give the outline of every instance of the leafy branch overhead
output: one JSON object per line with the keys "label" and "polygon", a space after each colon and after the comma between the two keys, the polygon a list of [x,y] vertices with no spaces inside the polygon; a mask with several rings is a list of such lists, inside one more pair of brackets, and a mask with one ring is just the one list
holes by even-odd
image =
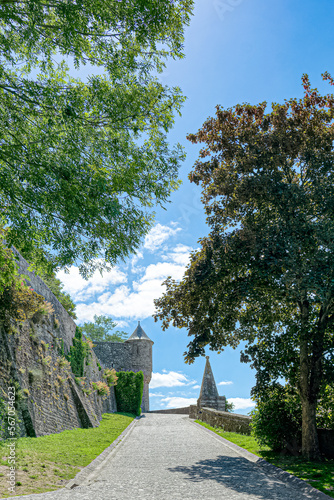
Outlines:
{"label": "leafy branch overhead", "polygon": [[101,316],[94,315],[94,322],[85,322],[81,328],[84,335],[94,341],[124,342],[129,335],[124,331],[117,330],[113,331],[117,324],[110,318],[104,315],[99,315]]}
{"label": "leafy branch overhead", "polygon": [[[0,118],[2,126],[0,133],[0,203],[2,215],[11,228],[10,243],[21,247],[27,240],[48,251],[54,266],[65,267],[80,261],[82,275],[88,275],[96,266],[103,267],[106,263],[113,264],[136,249],[152,223],[151,208],[156,204],[164,204],[173,190],[178,187],[177,172],[184,154],[180,146],[169,147],[166,136],[173,124],[175,112],[179,113],[184,99],[179,88],[170,88],[160,83],[154,74],[162,70],[167,57],[182,58],[183,30],[189,22],[193,0],[163,0],[108,2],[97,0],[70,2],[63,0],[42,4],[36,0],[24,2],[2,0],[0,14]],[[77,70],[88,64],[95,69],[85,82],[76,78],[73,63]]]}
{"label": "leafy branch overhead", "polygon": [[[215,117],[207,120],[197,134],[189,134],[190,142],[205,144],[190,176],[191,181],[202,185],[204,205],[211,234],[200,240],[201,248],[193,254],[182,281],[178,283],[169,278],[166,282],[167,292],[155,302],[157,307],[155,318],[163,320],[163,328],[173,325],[187,328],[192,339],[185,354],[188,362],[203,354],[205,345],[220,352],[226,346],[237,347],[241,341],[247,343],[240,360],[251,363],[257,370],[257,392],[282,377],[297,389],[302,402],[303,422],[303,454],[309,457],[319,457],[315,420],[317,400],[321,387],[334,382],[334,210],[334,96],[321,94],[310,86],[308,77],[303,75],[304,96],[299,99],[291,99],[282,104],[272,104],[272,110],[266,113],[266,102],[255,106],[244,104],[227,109],[217,106]],[[333,79],[326,73],[322,76],[333,86]]]}

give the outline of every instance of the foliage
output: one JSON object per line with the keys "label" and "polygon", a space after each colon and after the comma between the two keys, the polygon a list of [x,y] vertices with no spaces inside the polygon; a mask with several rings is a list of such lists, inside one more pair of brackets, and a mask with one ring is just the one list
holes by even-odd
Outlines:
{"label": "foliage", "polygon": [[92,386],[93,390],[96,390],[98,394],[99,395],[107,397],[110,393],[109,385],[104,382],[100,381],[97,382],[92,382]]}
{"label": "foliage", "polygon": [[117,384],[118,377],[117,377],[115,369],[105,369],[103,373],[103,378],[106,379],[107,384],[109,387],[114,386]]}
{"label": "foliage", "polygon": [[256,399],[257,406],[251,413],[252,418],[251,425],[253,434],[261,446],[266,445],[274,451],[278,451],[286,449],[293,453],[297,454],[300,448],[301,440],[302,419],[301,404],[298,394],[288,386],[284,387],[276,382]]}
{"label": "foliage", "polygon": [[[286,449],[292,453],[297,454],[301,447],[302,425],[302,410],[301,401],[297,390],[288,384],[284,386],[278,383],[274,383],[258,392],[255,397],[256,407],[251,413],[252,419],[251,426],[253,430],[253,434],[261,445],[269,446],[272,450],[277,451]],[[334,429],[334,414],[333,410],[334,398],[334,388],[326,385],[320,392],[317,404],[316,420],[317,428],[321,428]]]}
{"label": "foliage", "polygon": [[4,241],[7,231],[0,226],[0,295],[8,288],[13,286],[18,279],[18,275],[17,266],[11,250],[7,248]]}
{"label": "foliage", "polygon": [[31,241],[21,241],[19,247],[16,243],[16,248],[19,252],[29,263],[29,271],[34,271],[50,289],[51,291],[63,306],[68,313],[73,319],[77,318],[75,311],[76,306],[68,293],[64,292],[63,289],[64,285],[56,276],[55,263],[51,254],[43,249],[38,247]]}
{"label": "foliage", "polygon": [[[204,353],[204,346],[221,352],[227,344],[235,348],[241,341],[247,342],[240,361],[250,362],[257,371],[257,387],[264,387],[282,377],[299,390],[303,409],[303,454],[309,458],[319,458],[316,430],[316,405],[321,385],[334,381],[334,218],[333,214],[334,198],[334,96],[330,94],[323,96],[311,87],[305,74],[303,80],[305,95],[300,99],[290,99],[281,105],[273,103],[271,112],[265,113],[266,103],[253,106],[246,104],[227,109],[217,106],[215,118],[207,119],[199,133],[187,136],[194,143],[205,142],[189,180],[203,186],[203,200],[211,233],[200,241],[201,248],[193,253],[183,280],[178,283],[169,278],[166,282],[167,290],[163,297],[156,301],[157,310],[155,318],[163,319],[164,330],[171,322],[174,326],[187,328],[193,339],[188,346],[186,361],[192,363],[195,357]],[[333,84],[332,78],[326,73],[323,77]]]}
{"label": "foliage", "polygon": [[115,393],[118,412],[128,412],[139,416],[141,412],[141,404],[143,395],[144,381],[144,376],[142,371],[136,372],[129,371],[127,372],[122,371],[116,373],[118,379],[115,388]]}
{"label": "foliage", "polygon": [[65,351],[64,342],[63,338],[57,338],[56,343],[58,351],[58,355],[59,354],[61,358],[65,360]]}
{"label": "foliage", "polygon": [[0,316],[0,320],[6,324],[8,329],[10,324],[11,320],[21,323],[35,316],[42,315],[48,315],[54,312],[52,305],[25,283],[25,275],[19,275],[15,255],[11,249],[7,248],[4,238],[9,232],[0,228]]}
{"label": "foliage", "polygon": [[[2,215],[10,226],[9,243],[19,247],[28,242],[49,251],[56,267],[70,266],[79,259],[81,273],[87,277],[96,267],[104,268],[106,263],[113,264],[136,249],[152,223],[151,207],[156,204],[164,204],[172,191],[178,187],[177,172],[184,155],[179,145],[172,149],[167,144],[167,134],[174,122],[174,112],[179,113],[184,99],[178,87],[170,88],[160,83],[155,75],[163,69],[167,57],[182,58],[183,28],[189,23],[193,0],[129,1],[102,3],[98,0],[75,2],[59,0],[52,4],[43,4],[38,0],[16,1],[2,0],[0,14],[0,120],[3,126],[0,133],[0,206]],[[81,67],[88,63],[96,70],[84,82],[76,77]],[[75,64],[71,73],[67,66]]]}
{"label": "foliage", "polygon": [[69,294],[62,290],[64,286],[62,282],[58,279],[57,279],[54,274],[50,276],[43,275],[45,276],[40,276],[44,283],[49,287],[51,291],[63,306],[68,313],[73,319],[77,319],[75,311],[76,306],[73,301]]}
{"label": "foliage", "polygon": [[226,398],[225,405],[225,411],[228,412],[233,412],[235,408],[235,406],[233,402],[228,402],[228,401]]}
{"label": "foliage", "polygon": [[97,341],[124,342],[128,334],[123,331],[117,330],[114,332],[111,331],[118,325],[112,319],[104,315],[99,315],[101,316],[94,315],[94,322],[85,322],[81,328],[84,334],[92,340]]}
{"label": "foliage", "polygon": [[317,427],[320,428],[334,429],[334,386],[326,385],[321,392],[321,397],[318,402],[317,411]]}
{"label": "foliage", "polygon": [[73,339],[73,344],[70,348],[70,351],[66,358],[70,363],[73,374],[77,377],[83,377],[84,373],[84,363],[85,359],[88,354],[88,346],[82,338],[82,329],[77,325],[75,335]]}

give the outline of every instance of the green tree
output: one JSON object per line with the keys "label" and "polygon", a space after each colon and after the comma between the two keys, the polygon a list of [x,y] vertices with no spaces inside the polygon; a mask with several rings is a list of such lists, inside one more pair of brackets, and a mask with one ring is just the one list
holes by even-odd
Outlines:
{"label": "green tree", "polygon": [[123,331],[117,330],[113,332],[111,331],[118,325],[112,319],[104,315],[99,315],[101,316],[94,315],[94,322],[85,322],[82,327],[82,330],[85,336],[89,338],[93,341],[101,341],[120,342],[124,342],[129,334]]}
{"label": "green tree", "polygon": [[[334,210],[334,95],[322,95],[315,89],[311,89],[308,77],[303,75],[305,95],[300,99],[291,99],[282,104],[272,104],[272,111],[265,113],[266,103],[253,106],[246,104],[227,109],[217,106],[215,118],[209,118],[198,133],[187,136],[192,143],[205,142],[189,180],[203,186],[203,199],[210,229],[210,235],[200,240],[201,248],[193,254],[181,283],[166,279],[167,292],[156,301],[157,311],[154,319],[162,318],[164,330],[171,322],[174,326],[187,328],[193,339],[188,346],[186,361],[191,362],[209,345],[210,349],[220,351],[226,346],[237,347],[241,341],[247,343],[240,359],[256,369],[257,390],[283,377],[298,390],[302,406],[302,454],[310,459],[320,458],[316,426],[316,409],[319,390],[334,379]],[[332,78],[327,73],[322,76],[334,85]]]}
{"label": "green tree", "polygon": [[[160,83],[155,75],[163,69],[167,57],[182,58],[183,30],[189,22],[194,0],[160,0],[120,1],[81,0],[77,2],[58,0],[53,2],[2,0],[0,12],[0,201],[0,212],[11,229],[7,243],[19,247],[28,242],[48,251],[55,267],[65,267],[80,261],[80,272],[86,277],[96,268],[114,264],[118,258],[124,258],[137,248],[153,222],[152,207],[157,204],[163,205],[172,191],[178,187],[177,172],[184,153],[180,146],[169,148],[167,134],[173,124],[175,112],[179,113],[184,98],[178,87],[170,88]],[[79,70],[86,64],[93,68],[87,81],[82,81],[69,71],[68,64]]]}

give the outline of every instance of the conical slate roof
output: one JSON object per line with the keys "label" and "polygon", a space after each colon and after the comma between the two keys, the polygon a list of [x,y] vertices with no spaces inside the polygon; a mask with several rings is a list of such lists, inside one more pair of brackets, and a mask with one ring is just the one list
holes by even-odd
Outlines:
{"label": "conical slate roof", "polygon": [[126,341],[139,340],[147,340],[153,343],[154,342],[150,339],[142,328],[140,324],[140,321],[138,321],[138,325],[133,333]]}
{"label": "conical slate roof", "polygon": [[217,399],[219,395],[216,385],[211,367],[209,360],[209,356],[206,356],[206,363],[203,377],[199,399],[204,401],[208,401]]}

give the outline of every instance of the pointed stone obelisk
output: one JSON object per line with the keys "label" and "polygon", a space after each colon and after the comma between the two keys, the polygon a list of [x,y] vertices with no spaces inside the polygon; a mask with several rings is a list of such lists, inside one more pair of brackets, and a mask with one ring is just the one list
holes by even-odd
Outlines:
{"label": "pointed stone obelisk", "polygon": [[206,356],[206,363],[203,377],[199,399],[197,401],[197,407],[206,407],[215,409],[221,411],[225,411],[225,404],[226,398],[223,396],[219,396],[215,381],[209,360],[209,356]]}

